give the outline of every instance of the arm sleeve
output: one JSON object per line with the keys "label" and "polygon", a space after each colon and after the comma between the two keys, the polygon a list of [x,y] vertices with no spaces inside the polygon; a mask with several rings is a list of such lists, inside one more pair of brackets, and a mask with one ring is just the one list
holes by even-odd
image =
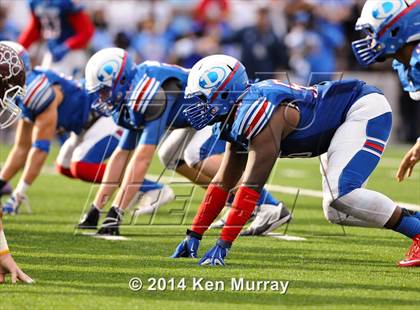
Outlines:
{"label": "arm sleeve", "polygon": [[27,26],[26,27],[21,34],[18,39],[18,42],[26,49],[28,49],[32,44],[40,39],[41,35],[40,31],[41,27],[40,23],[38,19],[32,11],[32,13],[30,19]]}
{"label": "arm sleeve", "polygon": [[249,102],[245,105],[241,105],[242,109],[238,112],[238,116],[233,125],[232,133],[243,145],[247,144],[255,137],[260,133],[263,128],[267,125],[275,107],[267,98],[263,97],[257,97],[257,94],[254,93],[244,98],[243,102]]}
{"label": "arm sleeve", "polygon": [[29,120],[34,121],[36,117],[40,114],[52,103],[55,98],[55,94],[52,83],[50,83],[45,75],[41,75],[33,81],[29,86],[25,97],[23,103],[23,110],[24,114]]}
{"label": "arm sleeve", "polygon": [[75,13],[69,14],[69,21],[75,32],[75,35],[66,40],[66,45],[71,49],[76,49],[85,48],[88,44],[93,35],[94,31],[94,26],[91,20],[87,14],[83,10]]}
{"label": "arm sleeve", "polygon": [[124,150],[128,150],[130,151],[135,149],[137,145],[140,135],[142,134],[141,131],[137,131],[126,129],[125,129],[119,143],[118,147]]}
{"label": "arm sleeve", "polygon": [[170,110],[171,109],[167,108],[162,115],[162,116],[157,119],[152,121],[146,122],[144,128],[143,133],[140,139],[139,144],[150,145],[158,145],[162,136],[163,136],[167,128],[167,122]]}

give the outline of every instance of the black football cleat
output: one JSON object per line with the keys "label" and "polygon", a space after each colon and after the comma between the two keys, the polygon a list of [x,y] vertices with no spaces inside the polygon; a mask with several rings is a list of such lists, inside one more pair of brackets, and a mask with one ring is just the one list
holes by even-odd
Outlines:
{"label": "black football cleat", "polygon": [[115,207],[111,207],[103,223],[97,233],[99,235],[104,235],[119,236],[120,234],[119,230],[119,226],[122,220],[123,212],[119,209]]}
{"label": "black football cleat", "polygon": [[100,211],[95,207],[92,204],[92,206],[88,213],[85,214],[80,223],[76,225],[76,228],[81,229],[97,229],[97,227],[100,215]]}

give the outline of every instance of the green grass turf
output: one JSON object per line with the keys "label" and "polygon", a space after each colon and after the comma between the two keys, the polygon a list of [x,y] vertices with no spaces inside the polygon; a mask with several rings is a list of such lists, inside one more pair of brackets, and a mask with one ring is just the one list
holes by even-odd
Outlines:
{"label": "green grass turf", "polygon": [[[402,236],[391,231],[345,227],[345,237],[341,227],[330,224],[323,218],[320,198],[300,196],[296,207],[294,221],[290,224],[288,234],[308,238],[302,242],[284,241],[269,237],[239,238],[228,257],[226,268],[210,268],[198,267],[195,260],[173,260],[168,257],[182,238],[202,195],[202,190],[191,191],[191,187],[182,183],[175,186],[179,201],[162,208],[154,219],[140,218],[137,226],[124,226],[121,232],[131,240],[125,241],[107,241],[74,234],[73,225],[77,222],[88,199],[91,185],[45,172],[29,190],[33,213],[4,218],[9,244],[19,265],[38,282],[32,286],[6,284],[0,287],[0,309],[95,309],[99,308],[128,309],[199,309],[206,307],[215,309],[322,308],[353,309],[420,308],[420,269],[398,269],[394,263],[403,257],[411,242]],[[190,284],[193,277],[203,277],[207,280],[223,280],[228,284],[231,277],[243,277],[250,280],[278,280],[291,281],[286,296],[275,292],[232,292],[227,284],[225,291],[209,292],[182,290],[160,292],[143,290],[135,293],[128,289],[128,279],[138,277],[146,281],[149,277],[184,278]],[[380,190],[393,199],[409,203],[420,204],[420,173],[418,168],[410,180],[398,185],[393,178],[399,160],[408,147],[394,148],[386,152],[385,159],[371,178],[369,188]],[[320,179],[317,159],[283,160],[273,173],[272,184],[291,186],[320,190]],[[209,231],[200,248],[201,254],[215,243],[218,231]],[[290,206],[295,196],[275,193],[276,197],[281,198]],[[156,160],[150,169],[153,174],[160,173],[161,167]],[[8,149],[3,146],[0,153],[0,161],[4,161]],[[183,199],[192,196],[191,206],[183,207]],[[52,165],[53,153],[48,165]]]}

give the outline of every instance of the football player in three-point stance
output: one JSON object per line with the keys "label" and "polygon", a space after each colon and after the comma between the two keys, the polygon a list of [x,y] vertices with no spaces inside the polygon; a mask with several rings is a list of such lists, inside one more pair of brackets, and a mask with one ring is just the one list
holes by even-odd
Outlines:
{"label": "football player in three-point stance", "polygon": [[[0,43],[0,129],[4,129],[14,123],[18,118],[20,114],[20,110],[16,103],[16,99],[25,95],[25,80],[26,78],[24,65],[18,54],[15,50],[4,44]],[[12,278],[12,283],[19,281],[26,283],[33,283],[34,281],[19,268],[11,255],[3,229],[2,220],[2,212],[0,209],[0,283],[4,283],[6,274],[10,273]]]}
{"label": "football player in three-point stance", "polygon": [[225,225],[215,246],[202,257],[199,265],[224,265],[224,260],[233,242],[252,213],[261,191],[278,157],[311,157],[327,153],[327,158],[323,174],[324,214],[330,222],[345,225],[384,228],[391,229],[413,239],[413,249],[400,266],[420,266],[420,213],[411,212],[400,207],[383,194],[363,188],[365,184],[379,162],[390,135],[392,119],[391,109],[385,97],[380,90],[359,80],[347,80],[335,82],[326,82],[310,87],[304,87],[294,84],[288,85],[276,80],[268,80],[249,85],[244,66],[235,58],[223,55],[215,55],[204,58],[194,65],[190,73],[185,93],[187,98],[195,98],[196,102],[184,111],[191,125],[198,129],[218,121],[220,138],[228,141],[222,164],[206,193],[186,237],[175,250],[174,257],[196,257],[200,239],[224,206],[230,191],[237,191]]}
{"label": "football player in three-point stance", "polygon": [[[180,67],[154,62],[145,62],[136,66],[124,50],[116,48],[109,48],[97,52],[89,61],[86,68],[86,89],[97,97],[93,106],[104,114],[112,116],[116,123],[126,129],[120,142],[119,148],[114,152],[108,165],[103,181],[92,205],[96,208],[103,208],[109,198],[120,187],[106,218],[98,232],[100,234],[114,235],[118,234],[124,211],[130,205],[136,194],[135,187],[141,185],[156,149],[163,139],[167,129],[173,129],[190,127],[182,111],[193,102],[184,99],[183,93],[188,77],[188,71]],[[194,170],[187,172],[188,167],[182,163],[182,158],[178,157],[177,150],[184,143],[179,143],[175,149],[171,148],[171,153],[177,163],[175,169],[194,180],[197,175]],[[200,161],[213,155],[217,148],[202,148],[206,153],[204,157],[196,156]],[[86,220],[96,225],[97,219],[92,211],[86,215]],[[200,151],[202,145],[194,151]],[[123,181],[120,186],[121,177]]]}
{"label": "football player in three-point stance", "polygon": [[[100,182],[105,168],[103,161],[109,157],[117,145],[121,130],[111,121],[106,117],[102,117],[91,109],[92,97],[87,94],[82,85],[66,77],[44,69],[37,67],[32,70],[28,53],[20,44],[6,41],[4,43],[18,52],[24,64],[27,75],[26,83],[27,91],[23,100],[17,99],[23,115],[19,122],[14,146],[0,172],[0,190],[5,187],[8,181],[23,167],[24,170],[17,187],[10,198],[3,207],[3,212],[13,214],[17,212],[20,205],[26,198],[26,191],[39,174],[50,148],[51,139],[55,137],[57,131],[71,132],[71,136],[65,143],[61,149],[57,161],[57,168],[60,173],[70,177],[90,182]],[[162,187],[152,182],[148,190],[152,189],[152,185],[157,188]]]}
{"label": "football player in three-point stance", "polygon": [[[420,0],[394,0],[382,1],[368,0],[364,6],[361,15],[356,24],[356,31],[363,31],[366,36],[365,38],[352,43],[354,53],[356,57],[361,64],[366,66],[376,62],[382,61],[388,58],[393,58],[393,68],[398,74],[404,91],[409,92],[411,98],[415,101],[420,101]],[[418,138],[417,143],[408,151],[400,165],[397,175],[398,181],[402,181],[406,175],[411,176],[414,167],[420,160],[420,138]]]}

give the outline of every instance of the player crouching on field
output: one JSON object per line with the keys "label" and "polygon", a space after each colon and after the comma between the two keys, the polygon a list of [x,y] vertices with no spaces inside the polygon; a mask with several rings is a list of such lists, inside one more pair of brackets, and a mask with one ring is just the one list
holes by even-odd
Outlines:
{"label": "player crouching on field", "polygon": [[27,74],[26,85],[27,91],[23,100],[17,100],[22,110],[23,117],[19,121],[14,146],[9,154],[5,164],[0,173],[0,190],[24,167],[23,173],[15,190],[10,198],[3,207],[3,212],[9,214],[17,213],[20,205],[26,198],[26,191],[39,174],[49,152],[51,141],[55,137],[58,130],[71,133],[71,137],[63,146],[57,159],[59,172],[65,175],[91,182],[100,181],[104,168],[103,161],[107,159],[115,148],[118,142],[118,127],[106,117],[102,117],[91,109],[92,97],[87,94],[82,84],[48,70],[37,68],[32,69],[30,63],[29,56],[25,49],[18,43],[6,41],[2,42],[17,51],[23,60]]}
{"label": "player crouching on field", "polygon": [[[25,81],[26,77],[24,64],[15,50],[4,44],[0,43],[0,129],[3,129],[13,124],[18,118],[21,112],[16,103],[17,98],[24,96],[25,92]],[[12,283],[19,281],[26,283],[33,283],[34,281],[19,268],[11,255],[3,229],[2,218],[2,213],[0,209],[0,283],[4,283],[6,274],[11,273]]]}
{"label": "player crouching on field", "polygon": [[[392,0],[384,1],[368,0],[364,6],[361,15],[356,24],[356,30],[365,32],[366,38],[356,41],[352,43],[353,50],[356,57],[360,64],[366,66],[376,62],[381,62],[388,58],[393,58],[393,68],[397,72],[404,91],[409,92],[411,98],[415,101],[420,101],[420,0]],[[397,173],[397,179],[401,182],[405,177],[408,171],[408,176],[411,176],[414,167],[420,160],[420,137],[417,142],[407,153],[401,163]]]}
{"label": "player crouching on field", "polygon": [[200,239],[224,206],[230,191],[237,191],[226,223],[215,246],[201,258],[199,265],[224,265],[224,259],[243,226],[251,215],[260,196],[261,191],[278,157],[311,157],[327,153],[327,163],[323,168],[324,213],[331,222],[343,225],[384,228],[395,230],[413,240],[412,248],[405,260],[399,262],[400,266],[420,266],[420,213],[409,211],[398,206],[385,195],[364,188],[365,183],[378,164],[390,134],[392,119],[391,108],[381,91],[358,80],[347,80],[335,82],[326,82],[310,87],[304,87],[294,84],[289,85],[276,80],[268,80],[249,85],[244,66],[235,58],[223,55],[205,57],[194,65],[189,76],[185,94],[187,98],[195,98],[197,103],[184,111],[191,125],[200,127],[204,124],[219,121],[220,138],[228,141],[222,164],[207,191],[185,240],[178,245],[173,257],[196,257]]}
{"label": "player crouching on field", "polygon": [[[159,149],[158,154],[161,161],[167,169],[174,170],[186,177],[193,182],[204,187],[210,184],[221,164],[225,150],[226,142],[219,139],[212,126],[206,126],[198,131],[193,128],[177,129],[172,131],[165,139],[162,143]],[[251,218],[252,222],[248,228],[241,232],[241,236],[250,236],[265,235],[291,220],[291,214],[285,206],[283,202],[276,200],[270,192],[265,189],[263,189],[255,210]],[[220,220],[212,224],[211,228],[223,228],[228,215],[227,211]],[[227,202],[231,203],[233,199],[233,195],[229,201]]]}
{"label": "player crouching on field", "polygon": [[[120,142],[120,146],[113,155],[107,167],[103,181],[93,203],[94,207],[87,215],[86,220],[96,225],[95,209],[104,207],[109,197],[120,187],[106,218],[98,232],[107,235],[118,235],[120,225],[124,211],[131,203],[135,197],[134,187],[142,184],[154,154],[164,137],[167,130],[175,130],[165,139],[170,139],[171,135],[179,128],[191,127],[182,112],[185,107],[191,105],[192,101],[184,99],[184,91],[189,71],[180,67],[162,63],[147,61],[136,66],[124,50],[116,48],[109,48],[97,52],[89,61],[86,68],[86,86],[89,92],[93,93],[97,98],[94,106],[103,113],[112,116],[116,123],[126,129]],[[187,141],[176,140],[177,145],[169,152],[169,156],[177,159],[176,149]],[[178,170],[185,175],[192,174],[185,172],[188,168],[185,164],[182,169],[178,166]],[[205,156],[213,155],[210,150]],[[277,217],[271,225],[278,222]],[[170,144],[175,141],[165,140]]]}

